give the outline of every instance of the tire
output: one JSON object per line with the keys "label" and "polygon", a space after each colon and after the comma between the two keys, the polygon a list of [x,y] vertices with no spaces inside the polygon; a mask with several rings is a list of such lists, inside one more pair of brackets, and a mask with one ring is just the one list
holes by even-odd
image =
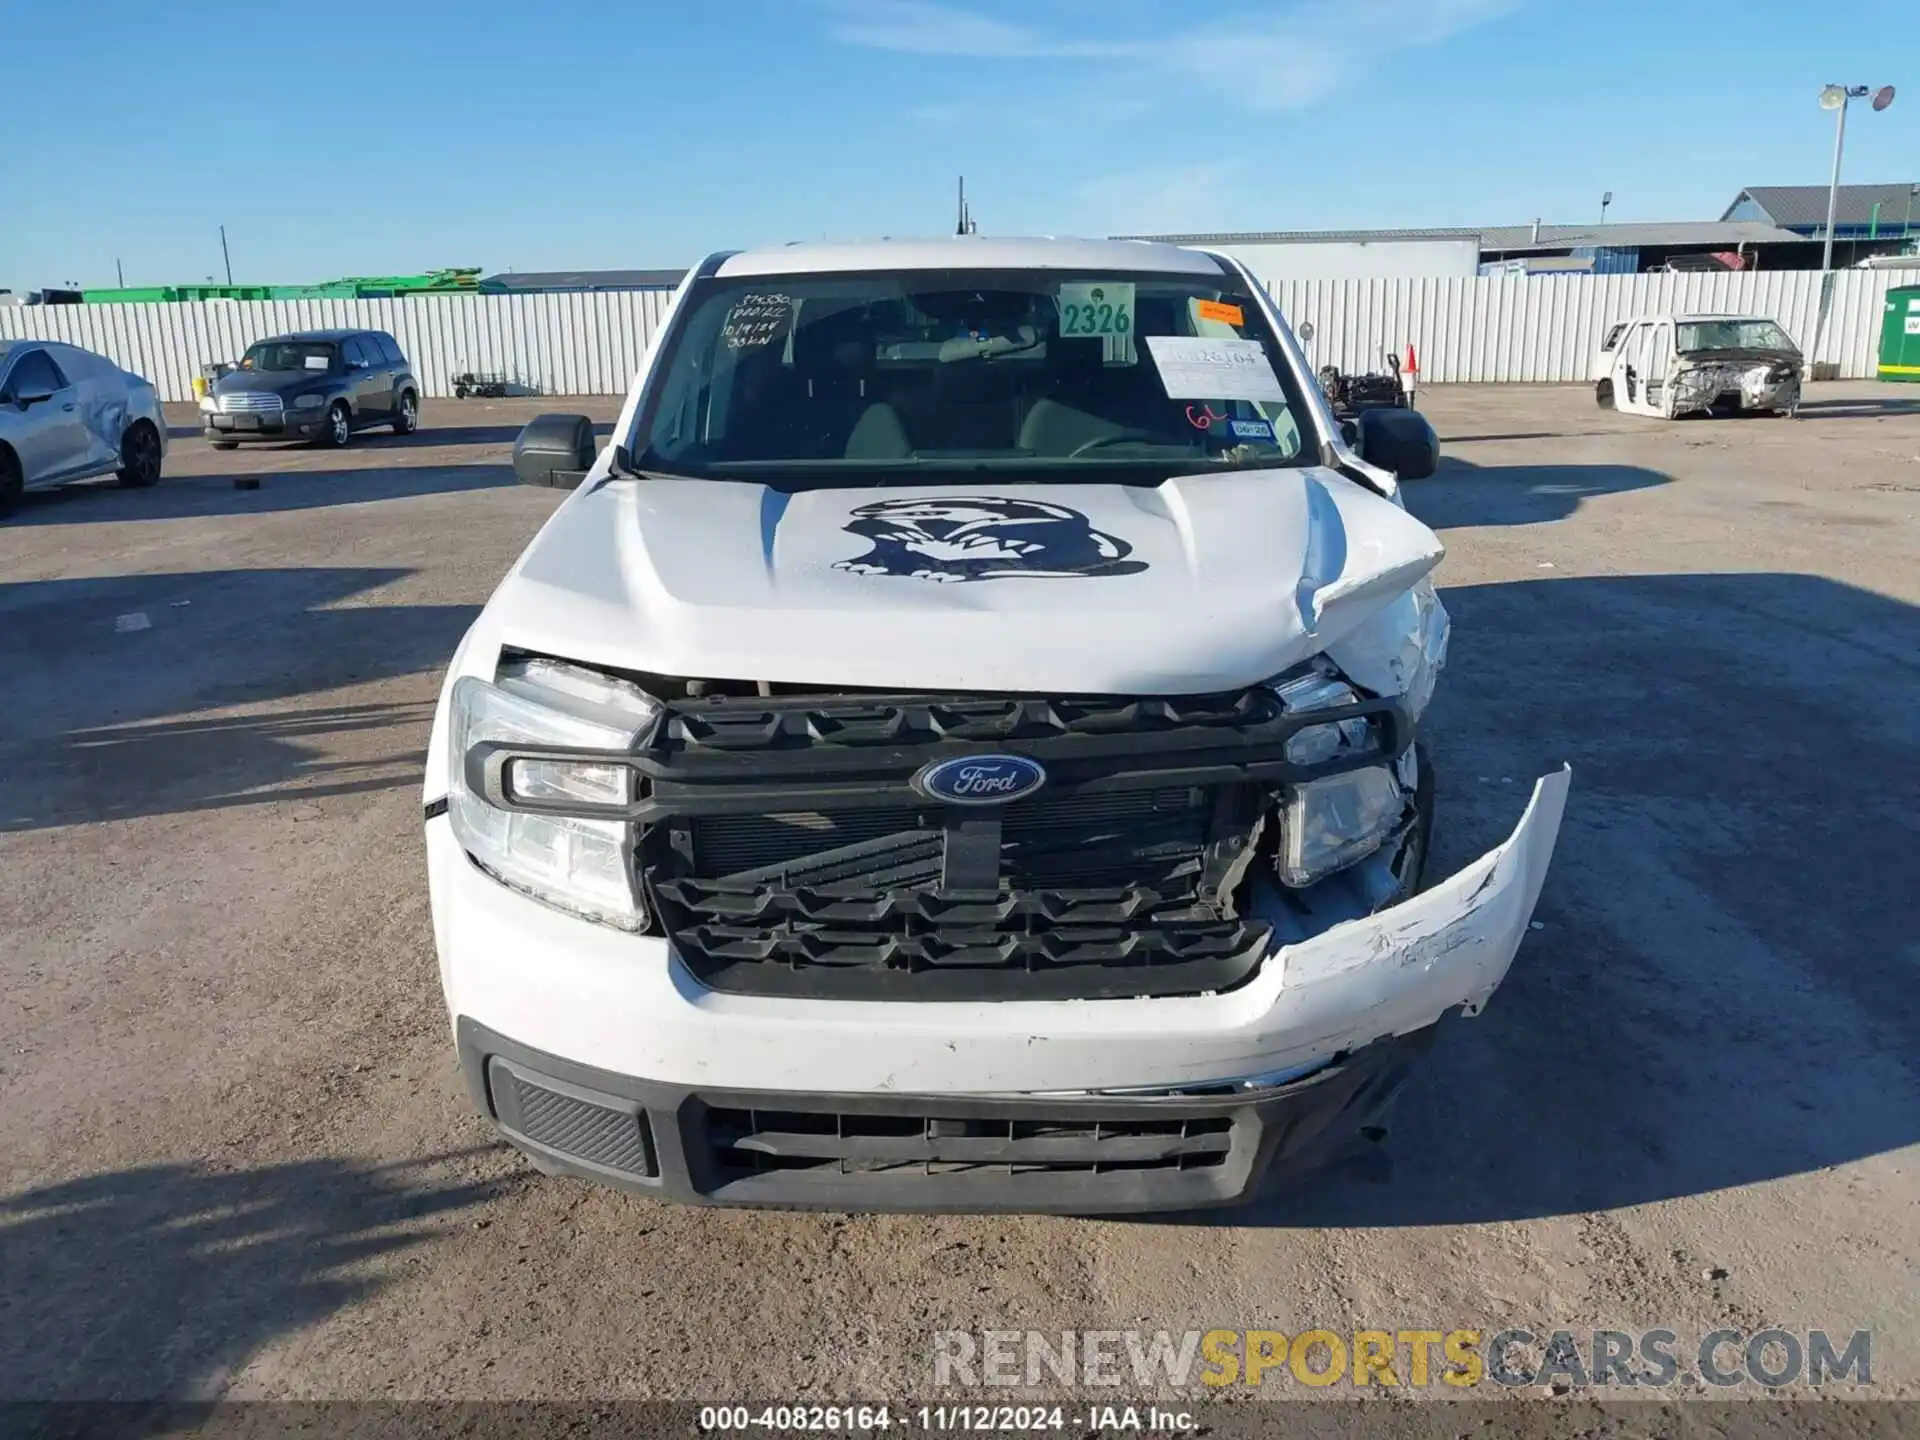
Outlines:
{"label": "tire", "polygon": [[231,451],[238,448],[238,442],[230,440],[217,440],[209,442],[214,450]]}
{"label": "tire", "polygon": [[157,484],[161,477],[163,456],[158,432],[150,422],[142,419],[129,426],[123,434],[121,449],[121,465],[116,474],[119,484],[126,488],[148,488]]}
{"label": "tire", "polygon": [[415,433],[419,427],[419,415],[417,395],[411,390],[402,392],[392,427],[393,433],[397,436],[407,436]]}
{"label": "tire", "polygon": [[24,491],[24,482],[18,459],[10,449],[0,445],[0,518],[5,518],[13,514],[19,507]]}
{"label": "tire", "polygon": [[1611,380],[1603,380],[1596,383],[1595,392],[1596,402],[1599,408],[1608,410],[1615,409],[1613,386]]}
{"label": "tire", "polygon": [[347,444],[351,435],[351,414],[345,401],[334,401],[327,411],[327,426],[316,439],[316,444],[324,448],[341,448]]}
{"label": "tire", "polygon": [[1428,865],[1431,856],[1436,804],[1436,776],[1430,753],[1424,743],[1416,742],[1416,804],[1420,813],[1416,828],[1417,853],[1413,856],[1412,883],[1416,893],[1425,887]]}

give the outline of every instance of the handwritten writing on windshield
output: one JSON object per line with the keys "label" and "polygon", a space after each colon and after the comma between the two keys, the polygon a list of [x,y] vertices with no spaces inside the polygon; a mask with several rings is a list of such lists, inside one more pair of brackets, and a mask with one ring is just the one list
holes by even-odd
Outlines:
{"label": "handwritten writing on windshield", "polygon": [[748,293],[734,302],[722,325],[721,342],[732,350],[759,348],[787,335],[792,321],[792,302],[788,295],[776,293]]}

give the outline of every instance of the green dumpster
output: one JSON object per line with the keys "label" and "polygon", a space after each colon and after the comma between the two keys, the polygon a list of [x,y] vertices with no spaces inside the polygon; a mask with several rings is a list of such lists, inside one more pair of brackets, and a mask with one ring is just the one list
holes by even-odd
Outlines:
{"label": "green dumpster", "polygon": [[1887,294],[1878,364],[1878,377],[1883,380],[1920,383],[1920,284],[1890,288]]}

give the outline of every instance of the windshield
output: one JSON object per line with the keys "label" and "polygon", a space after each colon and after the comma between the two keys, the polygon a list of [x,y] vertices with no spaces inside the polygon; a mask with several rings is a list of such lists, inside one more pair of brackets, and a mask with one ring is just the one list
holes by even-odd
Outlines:
{"label": "windshield", "polygon": [[849,477],[988,473],[1001,480],[1157,483],[1171,474],[1317,462],[1317,445],[1296,383],[1262,314],[1235,278],[1034,270],[790,276],[710,281],[691,292],[629,447],[637,465],[688,475],[792,486],[851,484]]}
{"label": "windshield", "polygon": [[1677,351],[1685,352],[1735,350],[1773,350],[1798,353],[1797,345],[1775,321],[1761,319],[1727,319],[1682,323],[1678,325]]}
{"label": "windshield", "polygon": [[299,371],[324,372],[333,367],[337,354],[337,348],[330,343],[306,341],[270,341],[256,344],[249,348],[239,363],[239,369],[266,372]]}

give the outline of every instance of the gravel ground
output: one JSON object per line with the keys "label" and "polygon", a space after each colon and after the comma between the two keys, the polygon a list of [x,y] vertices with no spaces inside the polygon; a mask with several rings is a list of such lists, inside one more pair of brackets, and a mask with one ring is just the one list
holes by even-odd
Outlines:
{"label": "gravel ground", "polygon": [[1584,388],[1428,389],[1449,460],[1408,501],[1449,543],[1440,579],[1457,628],[1431,731],[1442,778],[1438,864],[1450,871],[1505,835],[1535,774],[1571,760],[1575,789],[1537,926],[1485,1016],[1446,1029],[1376,1153],[1252,1208],[1197,1221],[856,1217],[676,1209],[532,1173],[467,1111],[436,983],[419,835],[419,768],[439,672],[461,632],[556,498],[511,484],[506,452],[519,423],[555,401],[435,402],[417,438],[359,437],[347,451],[209,450],[181,410],[163,485],[142,493],[96,484],[36,497],[0,533],[0,656],[7,674],[0,785],[0,1397],[875,1397],[925,1393],[933,1331],[1007,1328],[1534,1329],[1871,1328],[1874,1393],[1920,1398],[1919,950],[1913,934],[1920,883],[1920,388],[1815,386],[1802,419],[1661,424],[1597,411]]}

